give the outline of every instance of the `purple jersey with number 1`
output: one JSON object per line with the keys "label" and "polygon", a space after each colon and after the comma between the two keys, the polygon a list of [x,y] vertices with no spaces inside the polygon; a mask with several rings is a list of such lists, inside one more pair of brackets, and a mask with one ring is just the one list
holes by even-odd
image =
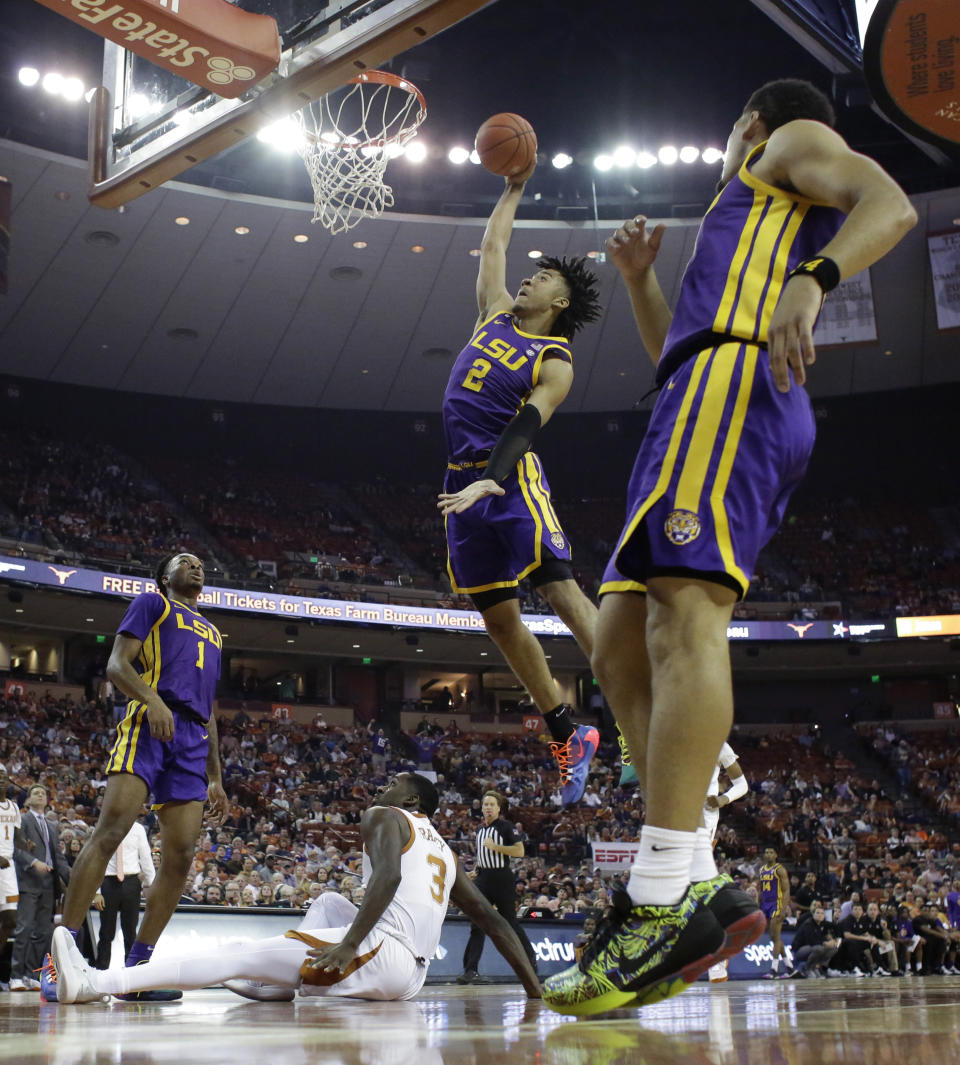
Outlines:
{"label": "purple jersey with number 1", "polygon": [[209,746],[208,728],[220,667],[222,639],[216,627],[196,611],[177,601],[151,591],[134,599],[119,626],[118,633],[138,639],[142,645],[134,666],[144,682],[155,690],[174,715],[174,738],[166,743],[152,737],[146,704],[134,697],[129,700],[125,716],[118,726],[117,737],[107,764],[107,773],[132,773],[142,778],[158,804],[170,801],[205,800],[207,791],[206,765]]}

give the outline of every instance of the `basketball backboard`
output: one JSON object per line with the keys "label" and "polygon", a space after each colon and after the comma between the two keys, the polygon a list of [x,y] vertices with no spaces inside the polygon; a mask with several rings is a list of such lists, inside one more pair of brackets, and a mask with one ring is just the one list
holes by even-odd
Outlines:
{"label": "basketball backboard", "polygon": [[104,207],[118,207],[214,155],[225,150],[343,84],[359,72],[379,66],[489,4],[493,0],[242,0],[242,9],[276,19],[282,49],[279,67],[235,99],[223,98],[105,39],[103,83],[91,100],[89,151],[91,203]]}

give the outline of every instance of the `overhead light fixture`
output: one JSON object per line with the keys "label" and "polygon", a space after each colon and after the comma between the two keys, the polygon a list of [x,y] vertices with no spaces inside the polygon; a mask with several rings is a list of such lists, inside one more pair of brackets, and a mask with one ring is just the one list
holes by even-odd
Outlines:
{"label": "overhead light fixture", "polygon": [[416,245],[411,246],[411,252],[415,254],[420,254],[425,250],[423,245],[416,244]]}
{"label": "overhead light fixture", "polygon": [[479,257],[481,254],[481,249],[477,248],[474,248],[469,250],[468,254],[472,257]]}
{"label": "overhead light fixture", "polygon": [[479,165],[481,161],[476,149],[472,149],[470,153],[469,158],[471,163],[475,165]]}
{"label": "overhead light fixture", "polygon": [[724,158],[724,153],[720,150],[714,147],[708,147],[702,151],[701,156],[703,162],[708,165],[713,165]]}
{"label": "overhead light fixture", "polygon": [[563,169],[568,167],[573,163],[573,158],[568,154],[564,152],[557,152],[552,158],[552,165],[558,169]]}
{"label": "overhead light fixture", "polygon": [[653,167],[657,162],[657,157],[648,151],[640,151],[636,157],[636,164],[639,169],[647,169]]}
{"label": "overhead light fixture", "polygon": [[359,649],[360,647],[360,645],[358,644],[354,644],[352,645],[353,649]]}
{"label": "overhead light fixture", "polygon": [[293,644],[296,640],[293,638],[287,638],[286,642],[289,644]]}
{"label": "overhead light fixture", "polygon": [[416,653],[424,653],[424,649],[422,648],[417,648],[416,651]]}
{"label": "overhead light fixture", "polygon": [[92,617],[88,617],[84,620],[89,623],[93,623],[95,619]]}
{"label": "overhead light fixture", "polygon": [[621,168],[628,168],[634,164],[636,157],[636,152],[633,148],[623,145],[616,148],[613,154],[613,162],[616,167]]}
{"label": "overhead light fixture", "polygon": [[419,141],[415,141],[407,145],[404,154],[407,160],[412,163],[418,164],[424,161],[427,155],[427,150],[426,145]]}
{"label": "overhead light fixture", "polygon": [[354,241],[352,246],[357,249],[365,249],[368,245],[366,241],[358,240]]}
{"label": "overhead light fixture", "polygon": [[82,99],[85,89],[83,82],[78,78],[72,77],[64,80],[61,90],[63,97],[70,101],[76,101]]}
{"label": "overhead light fixture", "polygon": [[682,163],[691,164],[695,162],[699,159],[701,154],[699,149],[693,146],[687,146],[681,147],[679,154],[679,158]]}
{"label": "overhead light fixture", "polygon": [[309,236],[305,234],[296,234],[293,238],[293,242],[302,244],[309,241]]}
{"label": "overhead light fixture", "polygon": [[678,151],[675,147],[667,145],[660,148],[658,152],[658,160],[664,165],[673,165],[678,161],[679,155]]}
{"label": "overhead light fixture", "polygon": [[54,72],[49,72],[44,75],[41,83],[44,90],[53,95],[60,94],[63,88],[64,80],[61,74]]}
{"label": "overhead light fixture", "polygon": [[450,162],[456,165],[461,165],[467,162],[470,157],[470,150],[460,146],[454,146],[448,153],[448,158]]}
{"label": "overhead light fixture", "polygon": [[15,608],[15,613],[21,614],[24,612],[24,608]]}
{"label": "overhead light fixture", "polygon": [[611,155],[607,154],[599,154],[594,159],[594,167],[598,170],[603,172],[608,171],[613,167],[613,159]]}
{"label": "overhead light fixture", "polygon": [[179,216],[174,219],[175,224],[179,226],[185,226],[190,224],[190,219],[185,216]]}
{"label": "overhead light fixture", "polygon": [[18,73],[18,79],[23,86],[30,87],[34,86],[40,81],[40,75],[38,69],[31,67],[21,67]]}
{"label": "overhead light fixture", "polygon": [[94,86],[87,90],[84,94],[84,98],[85,102],[89,103],[92,99],[96,91],[96,87]]}
{"label": "overhead light fixture", "polygon": [[279,150],[289,152],[294,151],[304,143],[304,137],[302,129],[294,118],[289,117],[270,124],[257,132],[257,140]]}
{"label": "overhead light fixture", "polygon": [[541,258],[544,253],[540,250],[530,250],[527,254],[528,258],[535,260]]}
{"label": "overhead light fixture", "polygon": [[238,226],[234,228],[235,234],[240,235],[247,235],[250,231],[249,227],[245,226]]}

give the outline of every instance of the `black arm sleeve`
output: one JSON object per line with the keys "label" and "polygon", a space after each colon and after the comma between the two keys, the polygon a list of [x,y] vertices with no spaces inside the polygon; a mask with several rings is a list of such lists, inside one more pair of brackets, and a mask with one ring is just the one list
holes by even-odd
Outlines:
{"label": "black arm sleeve", "polygon": [[534,405],[525,404],[502,432],[490,456],[486,469],[485,476],[499,483],[511,472],[519,460],[528,449],[541,425],[540,413]]}

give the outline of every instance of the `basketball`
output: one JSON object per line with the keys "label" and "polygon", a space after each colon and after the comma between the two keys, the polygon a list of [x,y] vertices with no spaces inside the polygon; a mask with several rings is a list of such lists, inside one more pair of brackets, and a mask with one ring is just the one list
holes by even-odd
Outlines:
{"label": "basketball", "polygon": [[524,172],[535,162],[537,148],[537,138],[532,126],[522,117],[513,113],[499,113],[486,120],[476,133],[475,147],[481,163],[489,171],[499,176],[510,177]]}

